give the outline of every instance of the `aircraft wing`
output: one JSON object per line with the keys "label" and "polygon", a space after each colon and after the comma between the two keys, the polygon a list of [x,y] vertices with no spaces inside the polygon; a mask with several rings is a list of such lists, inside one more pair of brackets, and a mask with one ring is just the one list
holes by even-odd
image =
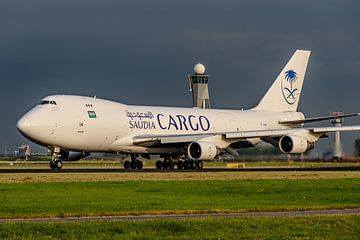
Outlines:
{"label": "aircraft wing", "polygon": [[151,147],[157,147],[165,145],[186,145],[192,142],[201,140],[217,136],[221,136],[224,140],[228,140],[232,143],[237,142],[236,140],[241,141],[245,141],[246,144],[246,139],[255,138],[266,137],[270,136],[273,137],[286,135],[290,133],[295,131],[295,129],[283,129],[281,130],[273,130],[243,131],[239,132],[219,133],[205,134],[171,135],[161,135],[157,136],[151,135],[145,135],[135,136],[133,139],[133,144],[142,146]]}
{"label": "aircraft wing", "polygon": [[250,138],[271,137],[277,137],[290,134],[297,134],[295,133],[301,130],[307,130],[311,133],[320,134],[325,134],[330,132],[343,131],[360,131],[360,125],[354,125],[356,126],[352,126],[330,127],[316,127],[294,128],[289,129],[271,130],[249,131],[226,133],[225,135],[227,139],[242,138]]}
{"label": "aircraft wing", "polygon": [[221,133],[204,134],[172,135],[160,135],[156,136],[152,135],[141,135],[133,137],[133,144],[142,146],[153,147],[157,147],[165,145],[186,145],[192,142],[197,141],[216,136],[221,136],[225,141],[229,139],[229,143],[239,142],[243,141],[247,142],[247,139],[264,138],[268,137],[273,138],[280,137],[286,135],[292,134],[296,134],[300,131],[309,131],[309,134],[319,135],[320,136],[330,132],[343,131],[360,131],[360,125],[355,126],[329,127],[320,127],[298,128],[291,128],[272,130],[264,130],[244,131]]}
{"label": "aircraft wing", "polygon": [[307,118],[299,120],[280,121],[279,120],[279,124],[289,125],[296,124],[300,124],[314,122],[322,121],[327,120],[343,118],[356,116],[360,116],[360,113],[353,113],[349,114],[346,114],[334,116],[325,116],[321,117]]}

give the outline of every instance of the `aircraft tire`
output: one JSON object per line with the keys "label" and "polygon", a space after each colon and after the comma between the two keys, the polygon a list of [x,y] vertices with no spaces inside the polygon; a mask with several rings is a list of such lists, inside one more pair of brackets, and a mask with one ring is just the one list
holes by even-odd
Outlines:
{"label": "aircraft tire", "polygon": [[62,161],[58,159],[59,160],[55,160],[54,165],[56,169],[61,169],[63,165]]}
{"label": "aircraft tire", "polygon": [[129,170],[131,165],[130,161],[126,160],[123,165],[124,165],[124,168],[128,170],[128,168]]}
{"label": "aircraft tire", "polygon": [[162,169],[163,165],[162,161],[158,160],[157,162],[156,160],[156,167],[158,170]]}
{"label": "aircraft tire", "polygon": [[180,160],[178,160],[176,166],[177,164],[177,168],[180,170],[182,170],[184,167],[184,162]]}
{"label": "aircraft tire", "polygon": [[175,165],[172,161],[168,161],[168,168],[171,170],[173,170],[175,166]]}
{"label": "aircraft tire", "polygon": [[50,165],[51,170],[52,169],[55,169],[55,162],[51,160],[49,165]]}
{"label": "aircraft tire", "polygon": [[169,161],[165,160],[164,160],[163,163],[163,169],[165,170],[169,169],[169,164],[170,166]]}
{"label": "aircraft tire", "polygon": [[188,169],[186,170],[190,169],[191,166],[190,161],[191,160],[186,160],[184,163],[184,169]]}
{"label": "aircraft tire", "polygon": [[196,169],[199,170],[203,169],[203,162],[200,160],[196,162]]}
{"label": "aircraft tire", "polygon": [[136,161],[137,165],[136,163],[137,167],[138,170],[139,168],[139,170],[143,168],[143,162],[139,160]]}
{"label": "aircraft tire", "polygon": [[137,165],[137,160],[133,160],[135,161],[131,161],[130,164],[130,168],[132,169],[136,169],[138,164]]}
{"label": "aircraft tire", "polygon": [[190,169],[196,169],[196,162],[192,160],[190,162]]}

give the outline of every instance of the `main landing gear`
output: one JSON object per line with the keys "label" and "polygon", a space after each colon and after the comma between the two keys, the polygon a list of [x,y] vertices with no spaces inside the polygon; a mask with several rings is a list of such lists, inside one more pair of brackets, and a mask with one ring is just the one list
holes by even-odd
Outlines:
{"label": "main landing gear", "polygon": [[143,164],[142,161],[138,160],[138,157],[140,157],[136,154],[131,154],[131,161],[126,160],[124,163],[124,168],[127,169],[139,169],[139,170],[143,168]]}
{"label": "main landing gear", "polygon": [[180,170],[184,169],[188,170],[192,169],[195,170],[199,170],[203,169],[204,164],[203,163],[201,160],[193,161],[195,160],[180,160],[180,159],[175,162],[170,159],[171,158],[164,158],[164,160],[163,161],[159,160],[156,163],[156,168],[159,170],[163,169],[164,170],[173,170],[175,166]]}

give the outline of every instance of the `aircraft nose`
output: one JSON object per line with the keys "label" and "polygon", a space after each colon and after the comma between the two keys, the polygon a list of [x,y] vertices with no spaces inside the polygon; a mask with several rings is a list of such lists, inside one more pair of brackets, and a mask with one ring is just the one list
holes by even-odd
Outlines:
{"label": "aircraft nose", "polygon": [[17,123],[17,128],[19,132],[26,136],[28,136],[30,134],[31,130],[31,123],[28,117],[27,116],[23,116],[22,119],[21,117]]}

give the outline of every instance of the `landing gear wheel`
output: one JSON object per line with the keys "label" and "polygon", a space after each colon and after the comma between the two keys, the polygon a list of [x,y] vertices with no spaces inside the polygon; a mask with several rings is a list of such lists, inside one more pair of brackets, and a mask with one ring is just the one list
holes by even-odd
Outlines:
{"label": "landing gear wheel", "polygon": [[191,165],[189,160],[186,160],[184,163],[184,169],[188,169],[187,170],[191,168]]}
{"label": "landing gear wheel", "polygon": [[124,168],[128,170],[128,168],[129,170],[131,165],[130,161],[126,160],[123,165],[124,165]]}
{"label": "landing gear wheel", "polygon": [[61,160],[57,159],[59,160],[55,160],[54,164],[55,168],[60,169],[61,169],[63,164]]}
{"label": "landing gear wheel", "polygon": [[56,168],[55,163],[54,161],[50,161],[50,167],[51,169],[55,169]]}
{"label": "landing gear wheel", "polygon": [[168,162],[168,169],[173,170],[175,166],[175,165],[170,159]]}
{"label": "landing gear wheel", "polygon": [[180,160],[178,160],[177,164],[176,164],[178,169],[181,170],[184,168],[184,162]]}
{"label": "landing gear wheel", "polygon": [[136,161],[137,165],[136,163],[137,166],[137,170],[138,168],[139,170],[143,168],[143,165],[142,161],[138,160]]}
{"label": "landing gear wheel", "polygon": [[192,160],[190,160],[190,169],[196,169],[196,162]]}
{"label": "landing gear wheel", "polygon": [[200,160],[196,162],[196,169],[199,170],[203,169],[203,162]]}
{"label": "landing gear wheel", "polygon": [[165,170],[169,169],[169,161],[165,160],[163,162],[163,169]]}
{"label": "landing gear wheel", "polygon": [[163,165],[162,161],[158,160],[156,163],[156,167],[158,170],[162,169]]}
{"label": "landing gear wheel", "polygon": [[135,160],[133,161],[131,161],[130,166],[131,169],[136,169],[137,167],[137,161]]}

